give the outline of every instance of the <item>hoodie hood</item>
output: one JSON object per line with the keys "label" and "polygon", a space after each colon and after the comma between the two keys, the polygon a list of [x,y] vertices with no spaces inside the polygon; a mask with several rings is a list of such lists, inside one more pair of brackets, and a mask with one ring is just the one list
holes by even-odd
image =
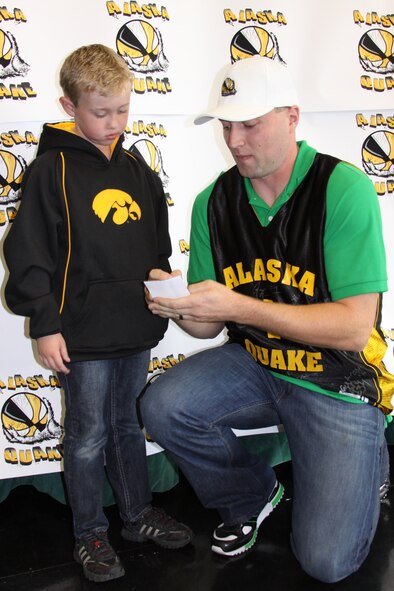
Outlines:
{"label": "hoodie hood", "polygon": [[[72,121],[63,121],[65,122],[49,123],[44,124],[42,132],[40,136],[37,153],[37,156],[41,155],[50,150],[76,151],[100,160],[104,162],[109,162],[106,157],[94,144],[78,135],[75,130],[75,123]],[[123,133],[111,146],[111,159],[117,156],[122,148],[122,143],[124,139]]]}

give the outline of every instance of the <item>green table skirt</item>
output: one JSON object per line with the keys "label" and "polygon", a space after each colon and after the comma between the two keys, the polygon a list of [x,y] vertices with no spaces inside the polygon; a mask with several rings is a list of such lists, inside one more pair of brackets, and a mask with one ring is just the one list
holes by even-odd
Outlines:
{"label": "green table skirt", "polygon": [[[48,494],[62,503],[67,503],[63,474],[58,472],[42,475],[37,475],[0,480],[0,502],[6,498],[12,489],[22,485],[32,485],[38,490]],[[284,433],[277,433],[273,434],[248,436],[240,438],[252,453],[264,454],[268,462],[273,465],[289,460],[290,456],[286,437]],[[164,451],[147,457],[149,482],[153,492],[163,492],[171,489],[177,484],[179,479],[177,467]],[[107,506],[115,503],[114,493],[108,480],[105,476],[103,496],[103,505]]]}
{"label": "green table skirt", "polygon": [[[57,472],[41,475],[36,475],[0,480],[0,502],[6,498],[12,489],[22,485],[32,485],[38,490],[48,494],[57,500],[63,503],[67,503],[65,486],[62,472]],[[148,456],[147,458],[149,479],[152,490],[162,492],[170,489],[178,483],[178,473],[176,467],[164,452]],[[114,504],[114,496],[112,488],[106,476],[105,477],[103,495],[103,503],[105,506]]]}
{"label": "green table skirt", "polygon": [[[284,432],[270,434],[244,436],[240,438],[243,444],[248,448],[250,452],[263,455],[268,463],[272,466],[291,460],[287,438]],[[22,485],[32,485],[38,490],[46,493],[63,503],[67,503],[64,482],[62,473],[51,473],[53,474],[40,475],[0,480],[0,502],[4,500],[13,488]],[[147,457],[149,481],[153,492],[162,492],[172,489],[178,482],[178,469],[174,463],[164,451]],[[115,503],[114,493],[107,478],[105,478],[103,500],[103,504],[107,506]],[[394,420],[386,428],[386,438],[389,444],[394,444]]]}

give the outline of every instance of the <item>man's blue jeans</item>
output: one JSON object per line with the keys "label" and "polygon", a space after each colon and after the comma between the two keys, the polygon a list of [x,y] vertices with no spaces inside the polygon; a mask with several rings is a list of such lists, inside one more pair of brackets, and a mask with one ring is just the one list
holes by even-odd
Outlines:
{"label": "man's blue jeans", "polygon": [[108,522],[103,510],[102,492],[105,460],[108,477],[114,490],[120,514],[124,521],[130,521],[136,518],[152,500],[147,473],[145,439],[137,419],[136,400],[147,381],[150,350],[123,358],[69,363],[69,375],[59,374],[59,378],[65,394],[65,404],[64,471],[70,505],[73,513],[74,532],[77,539],[91,530],[107,530]]}
{"label": "man's blue jeans", "polygon": [[191,356],[165,373],[148,388],[141,402],[141,410],[144,423],[150,435],[172,455],[191,484],[205,507],[217,509],[226,524],[241,523],[260,511],[272,490],[276,479],[274,471],[260,456],[250,454],[230,428],[253,428],[283,424],[289,441],[293,470],[292,545],[295,555],[306,572],[318,579],[327,582],[337,581],[356,571],[367,556],[376,528],[380,509],[379,496],[381,465],[384,446],[384,414],[370,405],[343,402],[294,385],[275,377],[257,363],[239,344],[226,344]]}

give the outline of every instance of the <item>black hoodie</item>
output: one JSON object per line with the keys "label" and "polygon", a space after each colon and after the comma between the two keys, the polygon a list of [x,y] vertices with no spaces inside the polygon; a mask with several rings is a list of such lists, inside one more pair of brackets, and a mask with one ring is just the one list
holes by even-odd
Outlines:
{"label": "black hoodie", "polygon": [[150,313],[145,304],[143,282],[152,267],[170,271],[169,259],[171,252],[166,201],[160,180],[144,161],[122,147],[123,135],[114,143],[110,160],[93,144],[73,133],[73,123],[45,124],[39,143],[37,156],[24,173],[20,208],[4,243],[4,254],[10,273],[5,290],[6,303],[15,314],[30,317],[30,337],[35,338],[60,332],[65,338],[71,360],[96,359],[121,356],[155,346],[164,334],[169,322]]}

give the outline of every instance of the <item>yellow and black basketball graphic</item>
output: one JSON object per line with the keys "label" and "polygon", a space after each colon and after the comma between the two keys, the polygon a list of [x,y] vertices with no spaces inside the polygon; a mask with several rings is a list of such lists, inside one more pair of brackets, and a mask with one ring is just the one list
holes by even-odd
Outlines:
{"label": "yellow and black basketball graphic", "polygon": [[119,31],[117,35],[116,42],[117,51],[121,57],[123,57],[131,70],[142,73],[148,73],[166,70],[168,66],[168,61],[164,55],[162,39],[160,31],[147,22],[142,20],[132,20],[125,24]]}
{"label": "yellow and black basketball graphic", "polygon": [[14,36],[8,31],[0,30],[0,79],[4,79],[10,77],[26,75],[29,70],[28,64],[22,60],[19,54],[19,48]]}
{"label": "yellow and black basketball graphic", "polygon": [[2,408],[1,417],[3,431],[8,441],[13,443],[32,444],[51,439],[58,439],[62,436],[63,430],[59,423],[55,420],[53,410],[49,401],[34,394],[27,392],[23,392],[13,395],[7,399]]}
{"label": "yellow and black basketball graphic", "polygon": [[233,63],[239,60],[257,55],[274,59],[276,59],[281,62],[283,61],[279,54],[278,43],[274,34],[267,31],[263,28],[255,26],[247,26],[238,31],[231,40],[230,47],[231,61]]}
{"label": "yellow and black basketball graphic", "polygon": [[33,438],[37,432],[41,432],[45,430],[48,422],[48,408],[44,401],[36,395],[24,392],[10,396],[3,406],[1,418],[4,432],[15,432],[21,438]]}
{"label": "yellow and black basketball graphic", "polygon": [[3,69],[10,65],[13,55],[13,47],[11,39],[9,35],[0,28],[0,65]]}
{"label": "yellow and black basketball graphic", "polygon": [[382,74],[394,72],[394,35],[388,31],[379,29],[371,29],[360,38],[358,50],[360,62],[364,70]]}
{"label": "yellow and black basketball graphic", "polygon": [[381,177],[394,177],[394,133],[387,131],[376,131],[367,137],[362,147],[362,161],[364,169],[369,175],[375,175]]}
{"label": "yellow and black basketball graphic", "polygon": [[4,204],[18,200],[18,192],[21,186],[22,179],[26,166],[25,160],[21,156],[16,156],[12,153],[4,150],[0,150],[0,204]]}
{"label": "yellow and black basketball graphic", "polygon": [[164,187],[168,185],[169,178],[164,170],[161,152],[157,146],[151,141],[147,139],[143,139],[137,141],[129,147],[130,152],[141,156],[152,170],[158,175],[161,180]]}

